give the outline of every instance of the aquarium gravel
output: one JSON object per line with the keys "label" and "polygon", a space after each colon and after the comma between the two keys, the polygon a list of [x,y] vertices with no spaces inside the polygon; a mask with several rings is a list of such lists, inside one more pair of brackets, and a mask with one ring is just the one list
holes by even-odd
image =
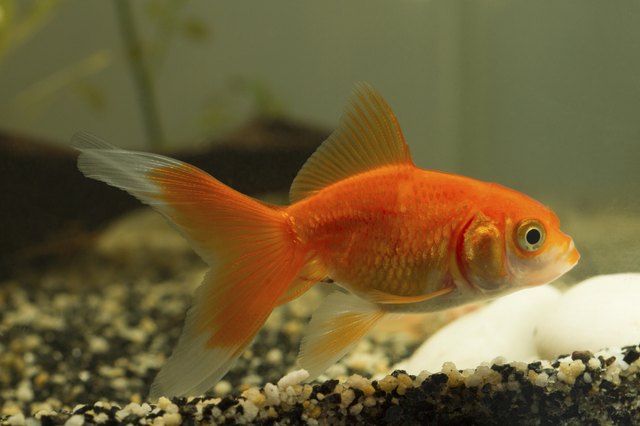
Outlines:
{"label": "aquarium gravel", "polygon": [[577,351],[550,362],[506,363],[501,358],[462,372],[449,362],[438,373],[389,371],[390,366],[410,354],[433,329],[449,319],[443,314],[385,324],[361,342],[355,350],[313,383],[305,383],[306,373],[296,369],[295,359],[305,323],[324,293],[316,288],[298,300],[276,310],[251,346],[225,378],[203,397],[165,399],[150,402],[145,399],[151,381],[175,344],[192,293],[207,268],[180,237],[151,212],[143,210],[121,220],[97,238],[95,246],[78,255],[25,268],[0,284],[0,425],[167,424],[367,424],[631,424],[640,422],[640,348],[632,346],[593,353]]}

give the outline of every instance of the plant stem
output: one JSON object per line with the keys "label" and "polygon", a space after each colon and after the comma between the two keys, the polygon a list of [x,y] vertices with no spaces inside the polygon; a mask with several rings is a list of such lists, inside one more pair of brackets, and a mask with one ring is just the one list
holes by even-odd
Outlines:
{"label": "plant stem", "polygon": [[156,149],[160,147],[164,144],[163,132],[161,126],[153,84],[151,80],[151,76],[146,63],[141,45],[138,37],[131,7],[132,2],[128,0],[116,0],[115,5],[117,17],[127,59],[137,93],[138,100],[143,120],[148,146]]}

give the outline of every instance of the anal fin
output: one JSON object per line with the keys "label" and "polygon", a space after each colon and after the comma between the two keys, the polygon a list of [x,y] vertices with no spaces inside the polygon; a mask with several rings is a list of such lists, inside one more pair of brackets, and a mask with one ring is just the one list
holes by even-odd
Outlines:
{"label": "anal fin", "polygon": [[315,378],[350,351],[361,338],[383,317],[384,313],[377,305],[350,294],[337,291],[325,298],[320,306],[314,313],[302,341],[298,362],[301,367],[308,371],[311,379]]}

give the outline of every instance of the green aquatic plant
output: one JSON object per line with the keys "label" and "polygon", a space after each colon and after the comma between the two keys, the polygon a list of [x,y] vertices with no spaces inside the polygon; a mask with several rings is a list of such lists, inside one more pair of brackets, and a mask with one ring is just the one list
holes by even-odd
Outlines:
{"label": "green aquatic plant", "polygon": [[0,0],[0,61],[9,53],[14,50],[36,33],[46,24],[53,15],[62,0]]}
{"label": "green aquatic plant", "polygon": [[166,55],[168,47],[173,36],[178,32],[193,41],[202,41],[207,39],[208,31],[206,25],[199,20],[191,17],[184,18],[180,17],[180,11],[186,4],[188,0],[174,1],[158,0],[149,2],[146,9],[147,14],[154,26],[154,35],[148,43],[142,41],[133,10],[133,3],[127,0],[116,0],[114,4],[117,18],[122,38],[125,55],[134,83],[149,147],[157,148],[163,145],[165,140],[158,105],[158,99],[155,89],[154,78],[154,70],[158,70]]}
{"label": "green aquatic plant", "polygon": [[150,73],[150,69],[145,60],[142,46],[139,40],[137,29],[131,8],[131,4],[126,0],[115,0],[115,6],[127,61],[134,83],[148,143],[150,147],[157,147],[163,145],[164,138],[158,110],[156,96]]}
{"label": "green aquatic plant", "polygon": [[[205,19],[193,13],[190,0],[147,0],[136,2],[125,0],[117,0],[107,3],[121,37],[121,45],[99,46],[72,59],[38,73],[39,77],[18,88],[10,98],[0,100],[0,114],[7,116],[20,127],[29,128],[57,102],[64,96],[78,99],[93,112],[102,113],[108,110],[115,94],[104,85],[101,73],[113,67],[124,66],[131,79],[147,146],[152,150],[168,145],[163,127],[163,95],[157,79],[165,69],[171,49],[177,49],[180,41],[195,45],[203,45],[213,39],[212,19]],[[199,127],[198,132],[207,135],[218,134],[241,124],[237,117],[256,116],[274,118],[284,116],[285,108],[268,83],[258,75],[231,75],[218,87],[209,89],[209,96],[200,106],[193,124]],[[65,12],[77,3],[68,0],[0,0],[0,66],[29,40],[38,36],[38,32],[46,28],[48,23],[66,18]],[[70,26],[74,22],[64,22]],[[26,67],[30,64],[18,64]]]}
{"label": "green aquatic plant", "polygon": [[233,116],[245,103],[250,105],[250,115],[256,117],[262,117],[270,119],[278,119],[286,115],[287,110],[282,100],[278,97],[264,80],[242,76],[234,76],[229,79],[223,88],[209,94],[208,99],[204,102],[200,119],[203,126],[207,131],[215,132],[223,128],[227,128],[234,124]]}
{"label": "green aquatic plant", "polygon": [[[64,66],[27,86],[2,106],[9,113],[17,111],[21,120],[28,122],[40,114],[49,104],[55,95],[68,88],[87,102],[92,109],[101,110],[106,106],[106,96],[99,86],[89,81],[88,77],[108,67],[113,61],[113,52],[106,49],[100,49],[78,60]],[[0,63],[30,39],[36,36],[56,15],[64,0],[0,0]]]}

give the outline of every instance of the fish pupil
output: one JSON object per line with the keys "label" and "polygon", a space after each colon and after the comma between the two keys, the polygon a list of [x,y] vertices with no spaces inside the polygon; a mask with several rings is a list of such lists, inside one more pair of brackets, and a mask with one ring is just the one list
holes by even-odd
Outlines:
{"label": "fish pupil", "polygon": [[526,232],[525,237],[527,243],[531,245],[535,245],[539,243],[541,239],[541,231],[535,228],[531,228]]}

